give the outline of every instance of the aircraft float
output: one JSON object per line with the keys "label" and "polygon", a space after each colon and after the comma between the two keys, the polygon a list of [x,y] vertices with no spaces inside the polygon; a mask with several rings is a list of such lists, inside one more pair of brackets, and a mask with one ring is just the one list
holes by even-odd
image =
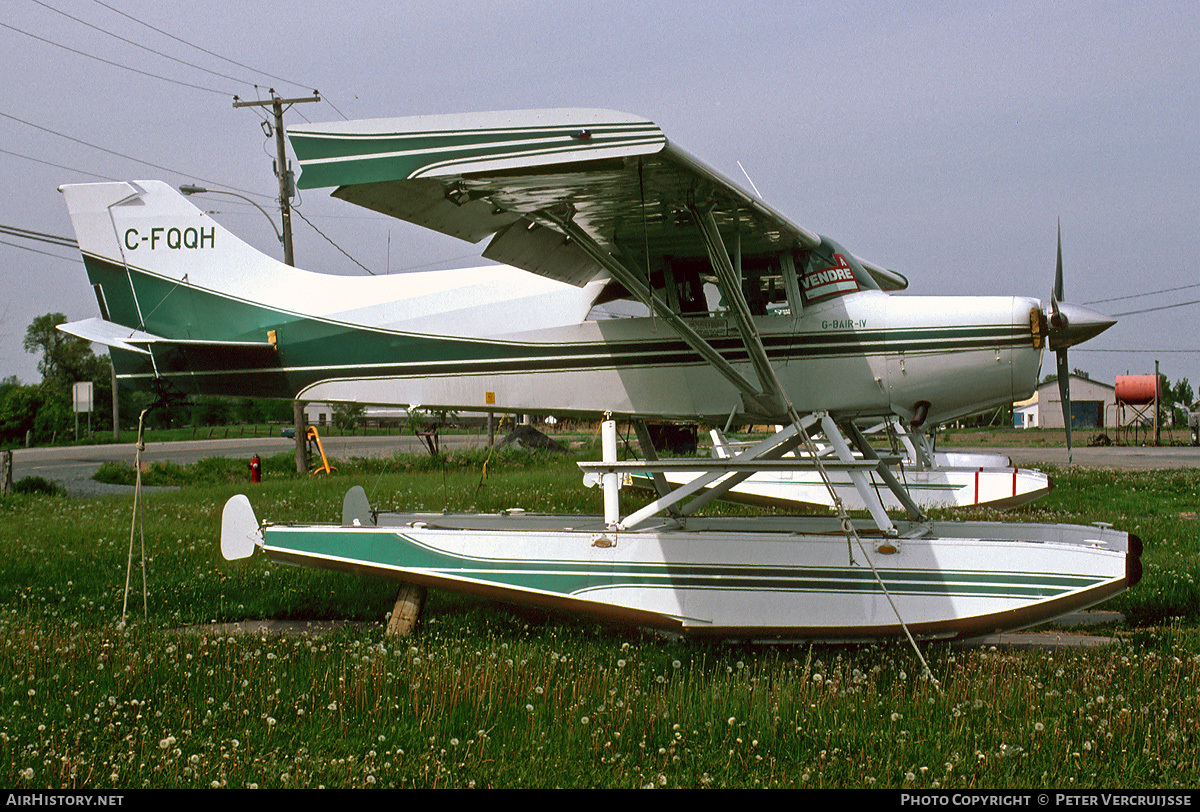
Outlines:
{"label": "aircraft float", "polygon": [[[303,170],[298,185],[471,242],[489,241],[482,255],[500,266],[385,277],[332,277],[288,267],[241,242],[166,184],[147,181],[62,186],[102,316],[62,328],[109,347],[121,382],[190,392],[565,415],[603,416],[601,461],[579,464],[604,495],[602,516],[381,513],[371,509],[360,487],[347,494],[341,525],[260,524],[246,496],[234,496],[223,511],[221,548],[229,560],[261,551],[276,561],[385,576],[419,587],[437,587],[617,620],[684,635],[730,638],[871,639],[901,634],[948,639],[1022,627],[1103,601],[1140,578],[1140,541],[1108,526],[931,521],[855,421],[896,418],[914,429],[1023,399],[1033,393],[1044,350],[1054,351],[1063,370],[1067,348],[1104,330],[1112,320],[1063,301],[1061,258],[1050,302],[1018,296],[938,297],[895,295],[908,280],[793,222],[671,143],[654,123],[608,110],[559,109],[353,121],[296,128],[289,138]],[[702,518],[697,511],[755,473],[804,470],[849,477],[867,512],[854,518],[834,492],[835,516]],[[723,459],[658,459],[643,421],[650,418],[782,425],[776,433]],[[623,477],[649,474],[657,492],[645,506],[622,514],[618,493]],[[633,421],[645,459],[617,459],[615,418]],[[641,318],[588,319],[595,306],[620,299],[641,304]],[[883,482],[906,515],[890,518],[870,478]],[[666,474],[696,471],[687,483],[671,487]]]}
{"label": "aircraft float", "polygon": [[[873,443],[877,457],[893,454],[895,462],[889,466],[894,477],[901,482],[912,500],[922,508],[977,508],[1008,509],[1028,503],[1048,493],[1054,485],[1050,476],[1038,470],[1014,467],[1006,455],[987,453],[943,452],[933,450],[929,436],[923,432],[908,432],[898,420],[893,418],[862,429],[865,439]],[[807,470],[758,472],[726,491],[722,499],[749,504],[793,508],[832,507],[835,492],[848,510],[867,509],[853,481],[845,474],[824,482],[813,463]],[[753,444],[729,440],[720,428],[710,430],[712,456],[725,459]],[[904,505],[874,472],[868,472],[871,486],[887,510],[904,510]],[[681,485],[700,475],[696,470],[663,474],[669,484]],[[655,488],[650,474],[628,475],[623,484],[649,489]],[[836,456],[835,447],[819,442],[817,452],[832,460]],[[797,450],[784,456],[797,456]]]}

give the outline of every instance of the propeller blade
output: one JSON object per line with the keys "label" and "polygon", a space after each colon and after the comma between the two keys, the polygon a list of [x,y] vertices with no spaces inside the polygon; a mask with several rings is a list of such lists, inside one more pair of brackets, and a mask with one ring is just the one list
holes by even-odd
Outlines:
{"label": "propeller blade", "polygon": [[1062,302],[1065,298],[1065,293],[1063,273],[1062,247],[1061,230],[1061,220],[1059,220],[1058,226],[1056,271],[1052,299],[1055,302]]}
{"label": "propeller blade", "polygon": [[1071,407],[1069,385],[1069,376],[1070,372],[1067,352],[1064,348],[1056,353],[1057,361],[1057,374],[1066,435],[1066,440],[1068,455],[1068,465],[1073,464]]}

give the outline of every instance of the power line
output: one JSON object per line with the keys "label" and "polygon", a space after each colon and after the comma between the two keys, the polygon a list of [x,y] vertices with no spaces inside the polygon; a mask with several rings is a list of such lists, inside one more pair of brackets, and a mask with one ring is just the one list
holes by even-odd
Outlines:
{"label": "power line", "polygon": [[65,257],[53,253],[28,246],[26,246],[4,240],[0,240],[0,244],[59,259],[67,261],[83,261],[78,257]]}
{"label": "power line", "polygon": [[135,68],[90,54],[4,23],[0,23],[0,27],[5,28],[42,42],[108,65],[130,71],[137,74],[182,86],[226,96],[232,95],[226,91],[174,79]]}
{"label": "power line", "polygon": [[1191,305],[1200,304],[1200,300],[1192,300],[1194,301],[1183,302],[1138,310],[1112,314],[1115,317],[1119,317],[1158,311]]}
{"label": "power line", "polygon": [[1088,305],[1098,304],[1135,298],[1140,298],[1170,292],[1200,287],[1200,283],[1174,287],[1160,290],[1109,298],[1107,299],[1095,300],[1082,303]]}
{"label": "power line", "polygon": [[255,68],[211,51],[154,26],[100,0],[92,0],[99,5],[125,18],[187,46],[234,65],[281,82],[302,88],[308,88],[309,86],[285,79]]}
{"label": "power line", "polygon": [[467,259],[474,259],[479,260],[483,258],[477,253],[473,253],[456,257],[419,264],[406,266],[392,270],[392,273],[402,273],[432,267],[439,266],[444,269],[453,270],[445,267],[451,263]]}
{"label": "power line", "polygon": [[249,195],[270,199],[270,196],[242,189],[221,182],[138,159],[82,140],[0,111],[0,116],[21,123],[39,130],[100,151],[105,153],[136,162],[152,168],[203,181],[208,184],[222,186],[229,189],[235,189]]}
{"label": "power line", "polygon": [[73,239],[38,231],[0,224],[0,233],[19,238],[43,242],[64,247],[77,248],[79,244]]}
{"label": "power line", "polygon": [[348,253],[329,237],[325,234],[303,215],[299,208],[294,208],[291,210],[295,213],[319,234],[348,258],[369,274],[374,276],[376,274]]}
{"label": "power line", "polygon": [[183,65],[221,78],[248,85],[257,86],[254,82],[225,74],[177,58],[138,42],[128,39],[47,4],[41,0],[31,0],[36,4],[77,22],[89,28],[125,43]]}
{"label": "power line", "polygon": [[1073,347],[1071,352],[1092,353],[1127,354],[1132,353],[1173,354],[1195,354],[1200,353],[1200,349],[1110,349],[1088,348]]}
{"label": "power line", "polygon": [[39,163],[45,165],[78,173],[103,180],[118,180],[115,178],[102,175],[36,158],[19,153],[4,149],[0,149],[1,153]]}

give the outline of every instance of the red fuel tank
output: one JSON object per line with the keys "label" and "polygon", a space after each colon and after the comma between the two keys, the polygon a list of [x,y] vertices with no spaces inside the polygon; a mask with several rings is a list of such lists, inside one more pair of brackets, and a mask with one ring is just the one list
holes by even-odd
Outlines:
{"label": "red fuel tank", "polygon": [[1159,383],[1159,377],[1154,375],[1128,375],[1124,376],[1117,376],[1115,380],[1116,399],[1120,402],[1137,405],[1151,403],[1155,400],[1156,391],[1161,392],[1157,387]]}

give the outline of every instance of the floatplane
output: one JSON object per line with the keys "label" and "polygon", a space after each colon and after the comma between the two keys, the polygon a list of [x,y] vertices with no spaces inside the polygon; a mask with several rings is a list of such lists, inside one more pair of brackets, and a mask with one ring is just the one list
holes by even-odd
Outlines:
{"label": "floatplane", "polygon": [[[222,515],[221,550],[231,560],[263,552],[276,561],[386,576],[408,584],[456,590],[699,637],[869,639],[901,634],[947,639],[1022,627],[1104,600],[1139,580],[1140,542],[1108,526],[932,521],[863,435],[856,420],[897,418],[915,429],[1029,397],[1047,347],[1065,364],[1067,348],[1106,329],[1111,319],[1063,301],[1061,262],[1050,302],[1018,296],[945,297],[899,296],[908,280],[793,222],[675,145],[650,120],[606,110],[562,109],[354,121],[294,129],[289,138],[303,170],[298,185],[471,242],[487,240],[485,268],[387,277],[336,277],[290,268],[246,245],[167,185],[150,181],[62,186],[102,316],[62,328],[110,347],[118,376],[126,385],[175,387],[178,391],[604,417],[601,460],[579,464],[603,495],[601,516],[382,513],[372,509],[360,487],[348,492],[339,525],[286,525],[259,522],[246,495],[232,497]],[[849,477],[867,510],[854,518],[834,494],[834,516],[715,518],[696,513],[755,472],[808,470]],[[659,459],[643,421],[652,418],[781,425],[782,429],[726,458]],[[622,513],[619,492],[625,474],[649,474],[657,490],[646,505]],[[618,460],[615,419],[633,421],[644,459]],[[620,299],[639,303],[640,318],[588,319],[595,306]],[[876,476],[904,509],[903,518],[890,517],[870,479]],[[697,471],[687,483],[671,487],[666,473]],[[817,434],[833,453],[817,451]]]}
{"label": "floatplane", "polygon": [[[1041,470],[1014,467],[1006,455],[990,453],[945,452],[934,450],[928,433],[910,432],[895,417],[861,429],[865,438],[874,444],[877,457],[889,454],[897,461],[890,466],[893,474],[904,486],[910,498],[922,508],[975,508],[1008,509],[1022,505],[1048,494],[1054,482]],[[848,510],[864,510],[867,506],[853,481],[844,474],[824,482],[813,463],[808,470],[758,472],[727,490],[722,499],[746,504],[792,508],[832,507],[835,492]],[[710,430],[712,457],[727,458],[753,444],[729,440],[719,427]],[[874,472],[868,472],[870,484],[887,510],[904,510],[904,505]],[[626,475],[625,484],[649,490],[655,488],[651,475],[643,473]],[[670,485],[681,485],[700,475],[696,470],[663,474]],[[817,452],[831,459],[837,452],[831,445],[817,442]],[[793,451],[784,456],[794,456],[803,452]]]}

